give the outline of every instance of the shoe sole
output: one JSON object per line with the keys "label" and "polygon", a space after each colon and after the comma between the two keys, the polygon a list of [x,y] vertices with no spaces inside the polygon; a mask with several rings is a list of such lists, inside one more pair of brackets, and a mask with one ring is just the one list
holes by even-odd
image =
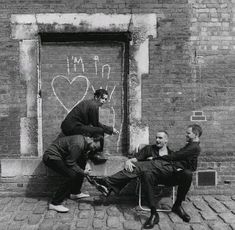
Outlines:
{"label": "shoe sole", "polygon": [[61,213],[65,213],[69,212],[69,210],[67,211],[59,211],[55,209],[51,208],[48,208],[48,210],[57,211],[55,212]]}
{"label": "shoe sole", "polygon": [[101,192],[103,195],[107,197],[109,194],[109,192],[105,186],[101,185],[96,185],[97,190]]}
{"label": "shoe sole", "polygon": [[91,197],[89,196],[83,196],[81,197],[70,197],[71,200],[74,200],[86,198]]}
{"label": "shoe sole", "polygon": [[92,178],[89,176],[85,177],[87,178],[88,182],[95,186],[97,190],[101,192],[103,195],[107,197],[107,195],[108,197],[110,193],[106,187],[98,183]]}
{"label": "shoe sole", "polygon": [[173,210],[171,211],[174,213],[185,222],[188,223],[190,222],[191,218],[190,217],[186,219],[186,218],[181,216],[177,211]]}

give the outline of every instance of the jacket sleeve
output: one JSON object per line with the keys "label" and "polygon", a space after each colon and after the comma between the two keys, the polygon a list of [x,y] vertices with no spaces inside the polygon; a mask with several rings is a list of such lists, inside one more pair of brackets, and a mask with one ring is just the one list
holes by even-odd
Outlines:
{"label": "jacket sleeve", "polygon": [[69,154],[65,160],[65,164],[70,168],[79,174],[85,175],[84,174],[84,170],[77,164],[77,160],[80,158],[83,153],[83,149],[81,149],[81,147],[77,145],[71,145],[69,148]]}
{"label": "jacket sleeve", "polygon": [[99,122],[99,127],[103,128],[104,132],[110,135],[113,133],[113,127],[107,126]]}
{"label": "jacket sleeve", "polygon": [[200,152],[200,149],[195,146],[186,146],[177,151],[172,153],[171,155],[167,155],[162,157],[163,159],[175,161],[182,160],[184,160],[188,158],[192,158],[194,156],[198,156]]}
{"label": "jacket sleeve", "polygon": [[147,158],[152,156],[151,148],[152,147],[148,145],[144,147],[139,151],[138,152],[136,155],[137,156],[135,156],[138,161],[142,161],[147,160]]}
{"label": "jacket sleeve", "polygon": [[109,134],[110,136],[113,132],[113,128],[109,126],[107,126],[99,122],[99,107],[98,107],[94,105],[92,105],[89,109],[88,114],[89,120],[92,125],[92,126],[97,127],[99,127],[103,129],[105,133]]}
{"label": "jacket sleeve", "polygon": [[92,126],[97,127],[99,126],[99,110],[97,106],[93,105],[91,105],[88,110],[88,119],[89,121]]}

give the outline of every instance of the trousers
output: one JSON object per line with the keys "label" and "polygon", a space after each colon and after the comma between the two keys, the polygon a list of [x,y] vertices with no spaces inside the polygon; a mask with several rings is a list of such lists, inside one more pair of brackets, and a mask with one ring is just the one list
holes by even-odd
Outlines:
{"label": "trousers", "polygon": [[81,135],[91,137],[102,137],[100,141],[101,149],[101,151],[103,151],[104,141],[104,129],[100,127],[89,126],[85,125],[81,125],[74,127],[71,131],[67,132],[62,131],[66,136],[77,135]]}
{"label": "trousers", "polygon": [[176,204],[180,205],[183,200],[185,200],[186,195],[190,188],[192,180],[192,173],[189,169],[184,169],[178,172],[171,163],[163,160],[154,160],[150,161],[135,162],[135,167],[133,172],[129,172],[125,170],[122,170],[111,176],[105,178],[107,183],[114,192],[118,194],[131,180],[138,177],[141,179],[142,183],[145,187],[146,194],[149,207],[152,208],[156,206],[155,201],[154,188],[157,184],[161,184],[169,186],[173,186],[178,185]]}
{"label": "trousers", "polygon": [[[54,160],[49,158],[45,159],[43,157],[43,161],[45,165],[51,169],[64,177],[65,177],[65,181],[59,187],[53,196],[52,199],[51,203],[54,205],[58,205],[62,203],[70,194],[79,194],[81,191],[81,187],[83,183],[84,177],[83,175],[78,173],[66,166],[66,164],[61,160]],[[84,161],[79,162],[78,165],[83,169],[85,169],[86,163],[85,159]]]}

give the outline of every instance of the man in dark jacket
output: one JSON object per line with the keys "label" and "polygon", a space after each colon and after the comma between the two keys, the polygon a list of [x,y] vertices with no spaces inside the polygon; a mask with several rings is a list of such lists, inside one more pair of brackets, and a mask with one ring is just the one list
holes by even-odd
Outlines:
{"label": "man in dark jacket", "polygon": [[[85,100],[81,102],[72,109],[62,122],[61,127],[62,132],[65,136],[78,135],[82,135],[91,137],[95,137],[100,136],[104,138],[105,133],[110,135],[114,134],[118,134],[117,129],[113,127],[107,126],[99,122],[99,108],[107,101],[108,97],[108,92],[104,89],[97,89],[94,94],[94,99],[89,100]],[[101,163],[105,162],[105,159],[98,155],[93,159],[94,163]],[[101,142],[101,152],[103,149],[103,142]]]}
{"label": "man in dark jacket", "polygon": [[[173,185],[178,185],[177,198],[172,208],[172,211],[181,217],[186,222],[190,222],[190,216],[182,209],[181,204],[183,200],[185,200],[186,195],[189,190],[192,180],[192,171],[195,171],[197,167],[197,159],[200,153],[199,138],[203,132],[199,125],[194,124],[189,126],[186,132],[186,138],[187,144],[183,148],[176,152],[172,152],[167,148],[168,136],[165,131],[158,132],[156,138],[156,145],[149,145],[143,148],[135,158],[132,158],[126,161],[125,165],[125,169],[111,176],[100,179],[94,179],[99,186],[99,190],[105,195],[108,196],[112,190],[113,191],[118,194],[127,183],[133,178],[140,177],[144,184],[146,189],[146,194],[151,213],[150,217],[147,220],[144,225],[145,229],[153,228],[159,221],[159,216],[156,210],[154,198],[154,185],[158,184]],[[149,161],[144,161],[149,157],[153,159]]]}
{"label": "man in dark jacket", "polygon": [[90,196],[87,194],[81,193],[81,187],[83,182],[84,176],[89,174],[89,171],[85,169],[86,164],[89,154],[100,148],[100,138],[95,138],[85,137],[81,135],[74,135],[70,136],[58,138],[53,142],[45,152],[43,156],[43,161],[45,165],[66,178],[65,183],[60,186],[53,197],[51,202],[49,205],[49,210],[54,210],[58,212],[67,212],[70,210],[61,204],[69,195],[71,199],[77,199]]}

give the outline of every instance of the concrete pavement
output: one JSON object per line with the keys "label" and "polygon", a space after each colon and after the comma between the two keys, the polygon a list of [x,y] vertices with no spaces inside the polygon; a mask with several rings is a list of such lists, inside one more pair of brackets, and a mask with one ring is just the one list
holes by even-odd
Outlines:
{"label": "concrete pavement", "polygon": [[[76,201],[67,199],[64,204],[70,209],[69,213],[64,214],[60,214],[54,211],[47,210],[49,198],[45,197],[6,197],[0,197],[0,230],[81,230],[102,229],[107,230],[115,229],[136,230],[141,229],[144,222],[149,215],[149,211],[143,211],[138,207],[136,199],[131,199],[119,197],[106,199],[101,196],[96,196]],[[160,212],[160,223],[153,228],[156,230],[208,230],[230,230],[235,229],[235,196],[225,196],[221,195],[213,196],[207,195],[205,196],[190,196],[183,206],[191,215],[191,223],[185,223],[173,213]]]}

